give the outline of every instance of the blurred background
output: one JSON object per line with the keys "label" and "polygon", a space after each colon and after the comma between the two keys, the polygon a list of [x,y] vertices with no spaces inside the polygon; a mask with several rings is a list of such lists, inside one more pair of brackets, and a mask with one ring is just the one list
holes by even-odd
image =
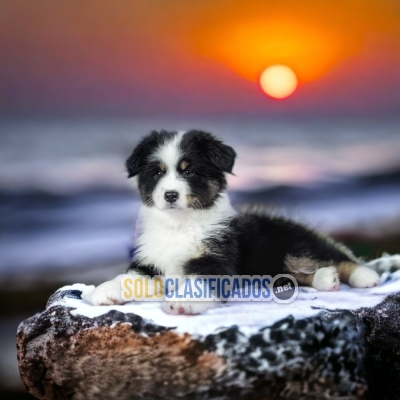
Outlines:
{"label": "blurred background", "polygon": [[126,269],[133,233],[133,225],[140,203],[137,191],[127,179],[123,164],[139,138],[153,129],[185,130],[195,128],[211,131],[237,149],[238,158],[230,184],[233,203],[253,202],[269,204],[289,216],[310,225],[348,244],[357,255],[369,258],[400,251],[400,3],[396,0],[211,0],[195,1],[173,0],[98,0],[58,2],[50,0],[0,0],[0,377],[1,398],[28,398],[18,375],[15,347],[15,334],[19,322],[44,308],[47,297],[62,285],[78,282],[97,284]]}

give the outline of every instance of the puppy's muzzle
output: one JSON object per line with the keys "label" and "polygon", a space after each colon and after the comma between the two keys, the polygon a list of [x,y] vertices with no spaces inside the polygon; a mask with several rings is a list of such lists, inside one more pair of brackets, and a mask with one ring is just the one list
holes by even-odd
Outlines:
{"label": "puppy's muzzle", "polygon": [[179,197],[179,193],[175,191],[167,191],[166,193],[165,191],[164,197],[166,201],[172,204],[173,203],[177,201]]}

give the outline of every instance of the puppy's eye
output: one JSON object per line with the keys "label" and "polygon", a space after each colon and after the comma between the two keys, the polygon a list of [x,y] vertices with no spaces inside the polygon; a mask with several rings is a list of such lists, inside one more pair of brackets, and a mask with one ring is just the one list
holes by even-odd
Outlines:
{"label": "puppy's eye", "polygon": [[157,171],[154,175],[155,176],[153,176],[155,180],[156,178],[156,180],[161,178],[164,174],[164,172],[160,170],[161,171]]}
{"label": "puppy's eye", "polygon": [[194,173],[193,171],[188,169],[189,170],[186,170],[184,171],[184,175],[187,177],[191,177],[195,174]]}

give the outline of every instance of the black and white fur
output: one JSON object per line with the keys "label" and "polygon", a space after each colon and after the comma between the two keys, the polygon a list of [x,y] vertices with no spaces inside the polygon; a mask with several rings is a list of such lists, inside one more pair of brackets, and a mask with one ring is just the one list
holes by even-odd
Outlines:
{"label": "black and white fur", "polygon": [[[226,175],[232,172],[236,155],[234,150],[207,132],[194,130],[186,132],[153,132],[140,142],[126,162],[129,178],[136,177],[143,204],[140,211],[136,227],[136,251],[134,259],[126,274],[159,275],[187,275],[195,277],[201,275],[271,275],[291,273],[300,284],[327,291],[337,290],[341,280],[360,289],[379,285],[379,274],[361,264],[348,249],[292,221],[273,217],[267,214],[252,211],[240,214],[231,206],[227,192]],[[91,295],[91,303],[96,305],[122,304],[120,282],[123,275],[119,275],[114,280],[100,284]],[[167,313],[195,314],[214,306],[217,302],[165,301],[163,307]]]}

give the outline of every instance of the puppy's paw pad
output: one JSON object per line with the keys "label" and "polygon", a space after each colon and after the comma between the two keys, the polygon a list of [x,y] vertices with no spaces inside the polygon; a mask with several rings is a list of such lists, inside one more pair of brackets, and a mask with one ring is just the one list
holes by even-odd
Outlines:
{"label": "puppy's paw pad", "polygon": [[96,306],[113,305],[123,304],[125,300],[122,300],[121,293],[121,287],[119,282],[113,281],[107,281],[100,285],[91,293],[90,298],[91,303]]}
{"label": "puppy's paw pad", "polygon": [[312,286],[316,289],[320,291],[335,291],[339,289],[340,282],[338,273],[336,267],[330,266],[332,267],[326,267],[318,269],[314,276],[313,283],[312,281]]}
{"label": "puppy's paw pad", "polygon": [[369,288],[373,287],[378,286],[380,282],[380,278],[378,274],[374,271],[366,267],[360,266],[352,273],[349,279],[349,284],[354,287],[359,288]]}

